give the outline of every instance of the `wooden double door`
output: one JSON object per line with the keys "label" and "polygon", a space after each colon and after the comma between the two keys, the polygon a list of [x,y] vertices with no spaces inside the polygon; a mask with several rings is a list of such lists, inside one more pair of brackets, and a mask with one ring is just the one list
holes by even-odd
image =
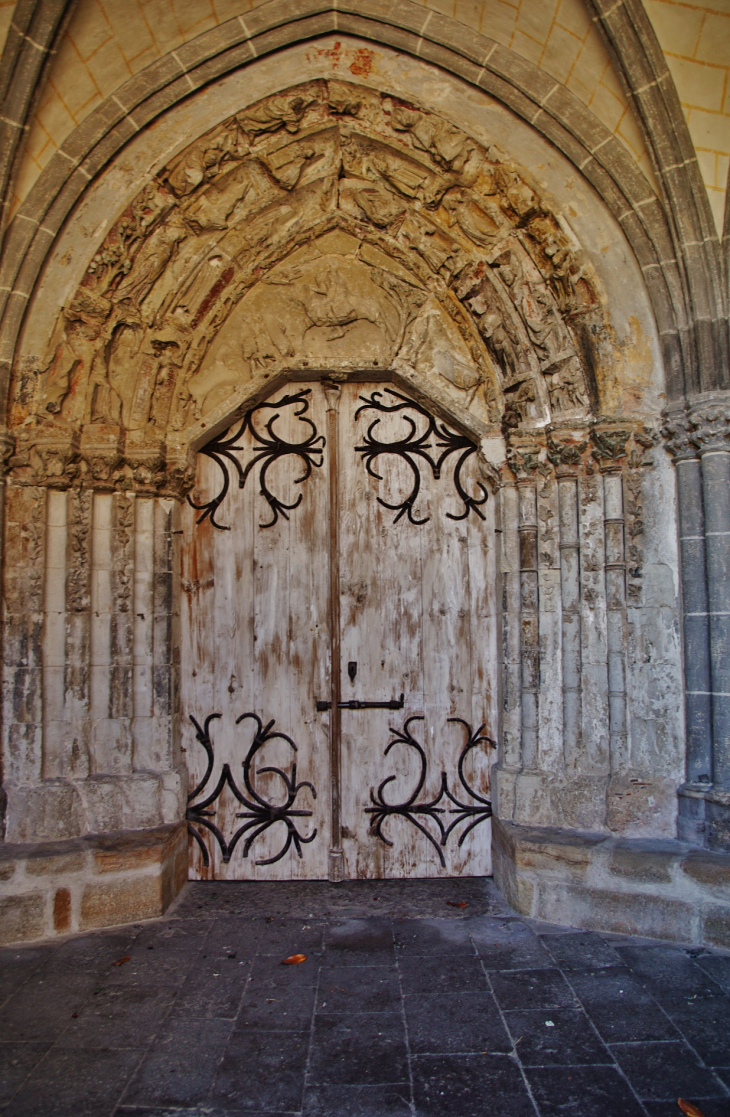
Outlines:
{"label": "wooden double door", "polygon": [[191,783],[188,813],[194,879],[333,879],[486,874],[490,873],[490,767],[495,759],[496,655],[493,502],[480,478],[475,443],[390,383],[326,382],[292,383],[252,409],[200,451],[196,486],[183,520],[181,685],[185,748]]}

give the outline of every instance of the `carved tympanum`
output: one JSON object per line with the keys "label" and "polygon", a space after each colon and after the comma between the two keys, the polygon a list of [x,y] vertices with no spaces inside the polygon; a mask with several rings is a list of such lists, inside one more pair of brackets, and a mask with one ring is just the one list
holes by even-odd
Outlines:
{"label": "carved tympanum", "polygon": [[13,410],[16,450],[12,463],[18,481],[34,481],[51,471],[60,485],[86,477],[92,482],[160,490],[188,484],[191,477],[170,448],[211,418],[215,423],[240,385],[293,368],[399,368],[434,377],[446,393],[484,422],[529,425],[588,413],[590,394],[579,335],[584,340],[603,319],[594,277],[571,230],[498,149],[484,147],[442,118],[364,87],[322,80],[299,85],[246,108],[183,150],[135,197],[112,227],[57,324],[46,355],[16,374]]}

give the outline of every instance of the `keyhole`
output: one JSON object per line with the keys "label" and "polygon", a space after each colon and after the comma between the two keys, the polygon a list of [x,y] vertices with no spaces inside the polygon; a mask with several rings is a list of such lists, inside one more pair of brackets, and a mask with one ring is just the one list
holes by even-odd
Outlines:
{"label": "keyhole", "polygon": [[357,661],[349,661],[347,671],[351,682],[354,682],[356,676],[357,670]]}

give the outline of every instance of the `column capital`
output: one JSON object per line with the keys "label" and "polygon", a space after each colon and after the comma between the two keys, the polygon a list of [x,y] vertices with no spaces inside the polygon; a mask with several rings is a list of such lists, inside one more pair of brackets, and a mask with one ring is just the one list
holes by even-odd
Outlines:
{"label": "column capital", "polygon": [[591,453],[602,472],[620,471],[623,463],[628,454],[627,445],[631,433],[631,429],[623,429],[610,425],[602,424],[593,428],[591,432],[591,438],[593,445]]}
{"label": "column capital", "polygon": [[695,458],[709,452],[730,451],[730,391],[722,390],[691,397],[686,401],[665,411],[662,432],[668,449],[676,462]]}

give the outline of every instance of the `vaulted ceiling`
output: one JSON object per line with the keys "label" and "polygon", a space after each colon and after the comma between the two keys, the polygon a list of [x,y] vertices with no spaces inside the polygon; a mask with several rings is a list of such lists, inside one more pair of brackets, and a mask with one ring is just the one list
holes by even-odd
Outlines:
{"label": "vaulted ceiling", "polygon": [[[15,183],[12,210],[16,210],[55,151],[78,124],[119,86],[152,62],[233,17],[243,18],[264,0],[79,0],[63,35],[30,124],[27,146]],[[640,127],[585,0],[425,0],[424,9],[442,13],[514,50],[565,85],[615,134],[654,185],[652,165]],[[718,229],[721,233],[730,151],[730,9],[726,0],[646,0],[645,5],[674,79],[696,151]],[[15,3],[0,3],[0,37],[8,31]]]}

